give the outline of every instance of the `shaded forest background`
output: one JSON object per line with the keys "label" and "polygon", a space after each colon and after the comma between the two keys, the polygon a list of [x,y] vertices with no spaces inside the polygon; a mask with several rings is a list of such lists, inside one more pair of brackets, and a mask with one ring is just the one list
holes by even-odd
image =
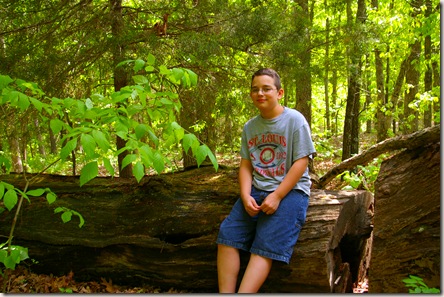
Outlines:
{"label": "shaded forest background", "polygon": [[[195,0],[191,1],[6,1],[2,0],[0,36],[0,74],[37,84],[42,100],[54,104],[54,98],[97,104],[102,98],[111,97],[126,86],[140,83],[140,77],[161,69],[189,69],[199,77],[196,85],[189,87],[148,82],[151,93],[171,92],[178,95],[173,117],[185,130],[193,133],[219,157],[238,153],[242,125],[257,112],[249,100],[249,85],[251,74],[260,67],[273,67],[280,73],[286,92],[282,103],[303,113],[310,123],[319,157],[344,160],[358,153],[364,135],[371,136],[369,145],[397,135],[410,133],[440,123],[440,57],[439,37],[440,7],[438,1],[423,0],[401,1],[386,0],[262,1],[258,0],[244,1]],[[57,154],[67,141],[66,132],[51,125],[56,116],[72,127],[92,120],[80,121],[68,109],[57,115],[25,109],[11,108],[3,95],[0,115],[1,135],[0,149],[10,162],[10,170],[16,172],[28,171],[39,172],[58,158]],[[123,158],[132,151],[124,148],[128,141],[121,133],[110,134],[108,141],[118,153],[108,159],[116,169],[114,175],[133,176],[134,158],[122,167]],[[81,156],[85,148],[78,144],[68,161],[51,167],[45,171],[65,174],[78,173],[88,160]],[[195,165],[196,161],[189,152],[176,146],[161,153],[168,156],[167,169]],[[136,122],[154,127],[152,114],[140,109],[132,114]],[[154,61],[161,68],[117,66],[121,61]],[[116,108],[131,106],[134,102],[129,99],[116,103]],[[16,85],[29,92],[37,88],[15,81]],[[154,172],[145,164],[144,173]]]}

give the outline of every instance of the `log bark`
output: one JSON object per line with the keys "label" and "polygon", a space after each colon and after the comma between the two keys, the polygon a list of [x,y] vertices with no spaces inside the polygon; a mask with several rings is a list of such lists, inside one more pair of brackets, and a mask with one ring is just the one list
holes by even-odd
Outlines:
{"label": "log bark", "polygon": [[439,288],[441,279],[440,269],[441,265],[440,248],[441,225],[440,208],[440,143],[405,151],[383,162],[375,186],[375,203],[374,236],[371,264],[369,272],[369,293],[408,293],[408,289],[402,281],[410,275],[421,277],[430,288]]}
{"label": "log bark", "polygon": [[[217,292],[216,247],[215,242],[220,223],[226,217],[239,194],[237,179],[237,169],[222,168],[216,173],[211,166],[193,170],[145,177],[139,184],[133,179],[117,178],[97,178],[80,188],[78,177],[46,175],[38,176],[31,188],[50,187],[58,196],[58,200],[49,207],[44,198],[32,198],[31,203],[25,203],[16,228],[13,243],[28,247],[30,257],[39,262],[30,268],[39,273],[62,275],[73,271],[76,279],[80,281],[104,278],[111,279],[116,283],[138,286],[145,283],[165,289],[172,288],[211,293]],[[351,292],[351,283],[365,276],[367,268],[368,247],[371,242],[373,195],[365,191],[331,191],[313,190],[306,223],[302,230],[290,264],[275,262],[269,277],[260,292]],[[64,223],[52,210],[59,205],[81,212],[86,222],[83,228],[78,228],[78,220],[73,216],[73,222]],[[0,217],[0,236],[8,236],[13,214],[5,211]],[[23,176],[10,174],[1,176],[0,180],[13,184],[19,188],[24,185]],[[241,276],[248,259],[248,253],[242,252]]]}
{"label": "log bark", "polygon": [[427,128],[408,135],[403,135],[388,139],[372,146],[360,154],[354,156],[345,160],[325,173],[318,181],[314,179],[313,187],[320,189],[322,189],[337,176],[347,170],[351,170],[358,165],[366,165],[375,158],[384,153],[404,149],[416,149],[414,148],[425,146],[429,144],[439,142],[440,138],[440,126],[438,125],[433,127]]}

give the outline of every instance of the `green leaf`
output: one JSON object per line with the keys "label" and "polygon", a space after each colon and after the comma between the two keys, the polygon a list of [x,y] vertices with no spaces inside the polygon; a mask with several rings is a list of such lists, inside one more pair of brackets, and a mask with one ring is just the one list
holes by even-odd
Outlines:
{"label": "green leaf", "polygon": [[207,152],[208,148],[206,145],[200,145],[195,152],[195,156],[197,161],[197,164],[199,167],[206,158],[208,154]]}
{"label": "green leaf", "polygon": [[51,204],[55,202],[57,197],[55,193],[51,192],[50,192],[48,193],[47,193],[46,197],[48,204]]}
{"label": "green leaf", "polygon": [[170,74],[170,70],[164,65],[160,65],[159,68],[160,74],[164,75],[168,75]]}
{"label": "green leaf", "polygon": [[140,75],[136,75],[132,77],[134,78],[133,79],[135,83],[140,85],[147,84],[149,81],[146,76]]}
{"label": "green leaf", "polygon": [[134,72],[137,72],[143,68],[145,64],[145,61],[144,61],[140,59],[136,59],[134,63],[134,67],[133,68]]}
{"label": "green leaf", "polygon": [[61,216],[63,222],[66,223],[70,221],[71,221],[72,216],[72,212],[70,211],[65,211]]}
{"label": "green leaf", "polygon": [[92,136],[88,134],[81,134],[80,141],[80,142],[87,157],[93,157],[95,153],[96,143],[93,136]]}
{"label": "green leaf", "polygon": [[14,208],[18,201],[18,197],[16,191],[13,189],[9,189],[5,194],[3,199],[5,207],[10,211]]}
{"label": "green leaf", "polygon": [[117,64],[116,67],[117,68],[123,65],[126,65],[131,63],[135,60],[127,59],[129,60],[125,60]]}
{"label": "green leaf", "polygon": [[122,161],[122,169],[126,167],[126,166],[130,164],[137,159],[137,156],[134,154],[130,154],[126,155]]}
{"label": "green leaf", "polygon": [[27,95],[23,94],[24,93],[19,93],[18,101],[18,105],[21,111],[25,111],[29,106],[30,105],[30,101]]}
{"label": "green leaf", "polygon": [[85,105],[88,110],[92,109],[94,106],[92,100],[89,98],[88,97],[85,101]]}
{"label": "green leaf", "polygon": [[164,171],[165,167],[165,163],[163,158],[161,154],[157,151],[156,151],[153,156],[152,163],[153,161],[153,166],[157,173],[160,173]]}
{"label": "green leaf", "polygon": [[4,182],[0,182],[0,199],[2,199],[4,194],[5,189],[5,185],[2,183]]}
{"label": "green leaf", "polygon": [[3,89],[4,88],[9,84],[15,80],[11,79],[8,75],[0,75],[0,89]]}
{"label": "green leaf", "polygon": [[36,109],[40,112],[42,112],[42,111],[44,104],[40,101],[32,97],[29,97],[29,99]]}
{"label": "green leaf", "polygon": [[159,140],[157,136],[155,135],[153,131],[149,129],[148,132],[149,137],[154,143],[154,144],[156,148],[159,144]]}
{"label": "green leaf", "polygon": [[184,75],[184,70],[181,68],[173,68],[172,71],[173,77],[175,81],[175,82],[179,82]]}
{"label": "green leaf", "polygon": [[187,74],[188,73],[191,86],[195,86],[197,85],[198,77],[196,73],[189,69],[186,69]]}
{"label": "green leaf", "polygon": [[148,131],[148,127],[144,124],[140,124],[135,127],[135,134],[137,139],[139,140],[145,136]]}
{"label": "green leaf", "polygon": [[76,148],[77,144],[77,137],[73,139],[72,139],[69,141],[67,143],[62,149],[60,155],[61,159],[64,160],[68,157],[71,152]]}
{"label": "green leaf", "polygon": [[25,193],[29,196],[39,197],[41,196],[45,193],[45,189],[40,188],[38,189],[30,190]]}
{"label": "green leaf", "polygon": [[142,179],[145,174],[144,169],[144,165],[139,161],[134,164],[132,171],[138,183]]}
{"label": "green leaf", "polygon": [[104,133],[98,130],[93,130],[91,133],[94,138],[94,139],[97,144],[102,150],[103,152],[107,152],[110,147],[109,141],[107,139]]}
{"label": "green leaf", "polygon": [[50,122],[50,127],[54,134],[58,134],[63,128],[64,124],[65,123],[58,119],[51,119]]}
{"label": "green leaf", "polygon": [[196,148],[199,146],[199,142],[196,136],[193,134],[192,134],[189,133],[184,135],[182,142],[185,153],[187,153],[190,147],[191,148]]}
{"label": "green leaf", "polygon": [[94,161],[87,164],[81,169],[80,180],[80,186],[82,186],[94,178],[98,175],[98,165],[97,161]]}
{"label": "green leaf", "polygon": [[111,163],[109,159],[108,158],[104,158],[103,161],[104,165],[106,169],[110,174],[112,176],[116,175],[115,174],[114,168]]}
{"label": "green leaf", "polygon": [[147,60],[147,64],[150,65],[154,65],[156,60],[155,56],[151,54],[148,54]]}

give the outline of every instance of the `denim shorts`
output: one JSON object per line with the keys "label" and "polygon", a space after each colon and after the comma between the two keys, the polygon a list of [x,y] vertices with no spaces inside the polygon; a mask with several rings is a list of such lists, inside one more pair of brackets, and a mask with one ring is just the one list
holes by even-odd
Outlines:
{"label": "denim shorts", "polygon": [[[291,190],[284,199],[282,199],[276,212],[272,215],[268,215],[262,212],[253,217],[249,216],[244,207],[241,199],[239,198],[234,205],[230,213],[221,224],[218,236],[216,243],[226,245],[268,258],[289,264],[291,257],[301,229],[305,222],[307,209],[309,204],[309,196],[302,191],[298,190]],[[259,205],[272,192],[262,191],[252,186],[251,195]]]}

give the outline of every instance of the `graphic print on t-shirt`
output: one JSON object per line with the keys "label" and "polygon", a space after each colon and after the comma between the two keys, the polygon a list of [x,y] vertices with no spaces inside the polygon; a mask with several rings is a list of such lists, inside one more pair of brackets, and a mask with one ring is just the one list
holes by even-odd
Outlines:
{"label": "graphic print on t-shirt", "polygon": [[285,174],[286,152],[287,141],[285,136],[268,132],[267,133],[256,135],[248,140],[248,145],[252,164],[256,172],[263,176],[269,176],[271,177],[283,175]]}

